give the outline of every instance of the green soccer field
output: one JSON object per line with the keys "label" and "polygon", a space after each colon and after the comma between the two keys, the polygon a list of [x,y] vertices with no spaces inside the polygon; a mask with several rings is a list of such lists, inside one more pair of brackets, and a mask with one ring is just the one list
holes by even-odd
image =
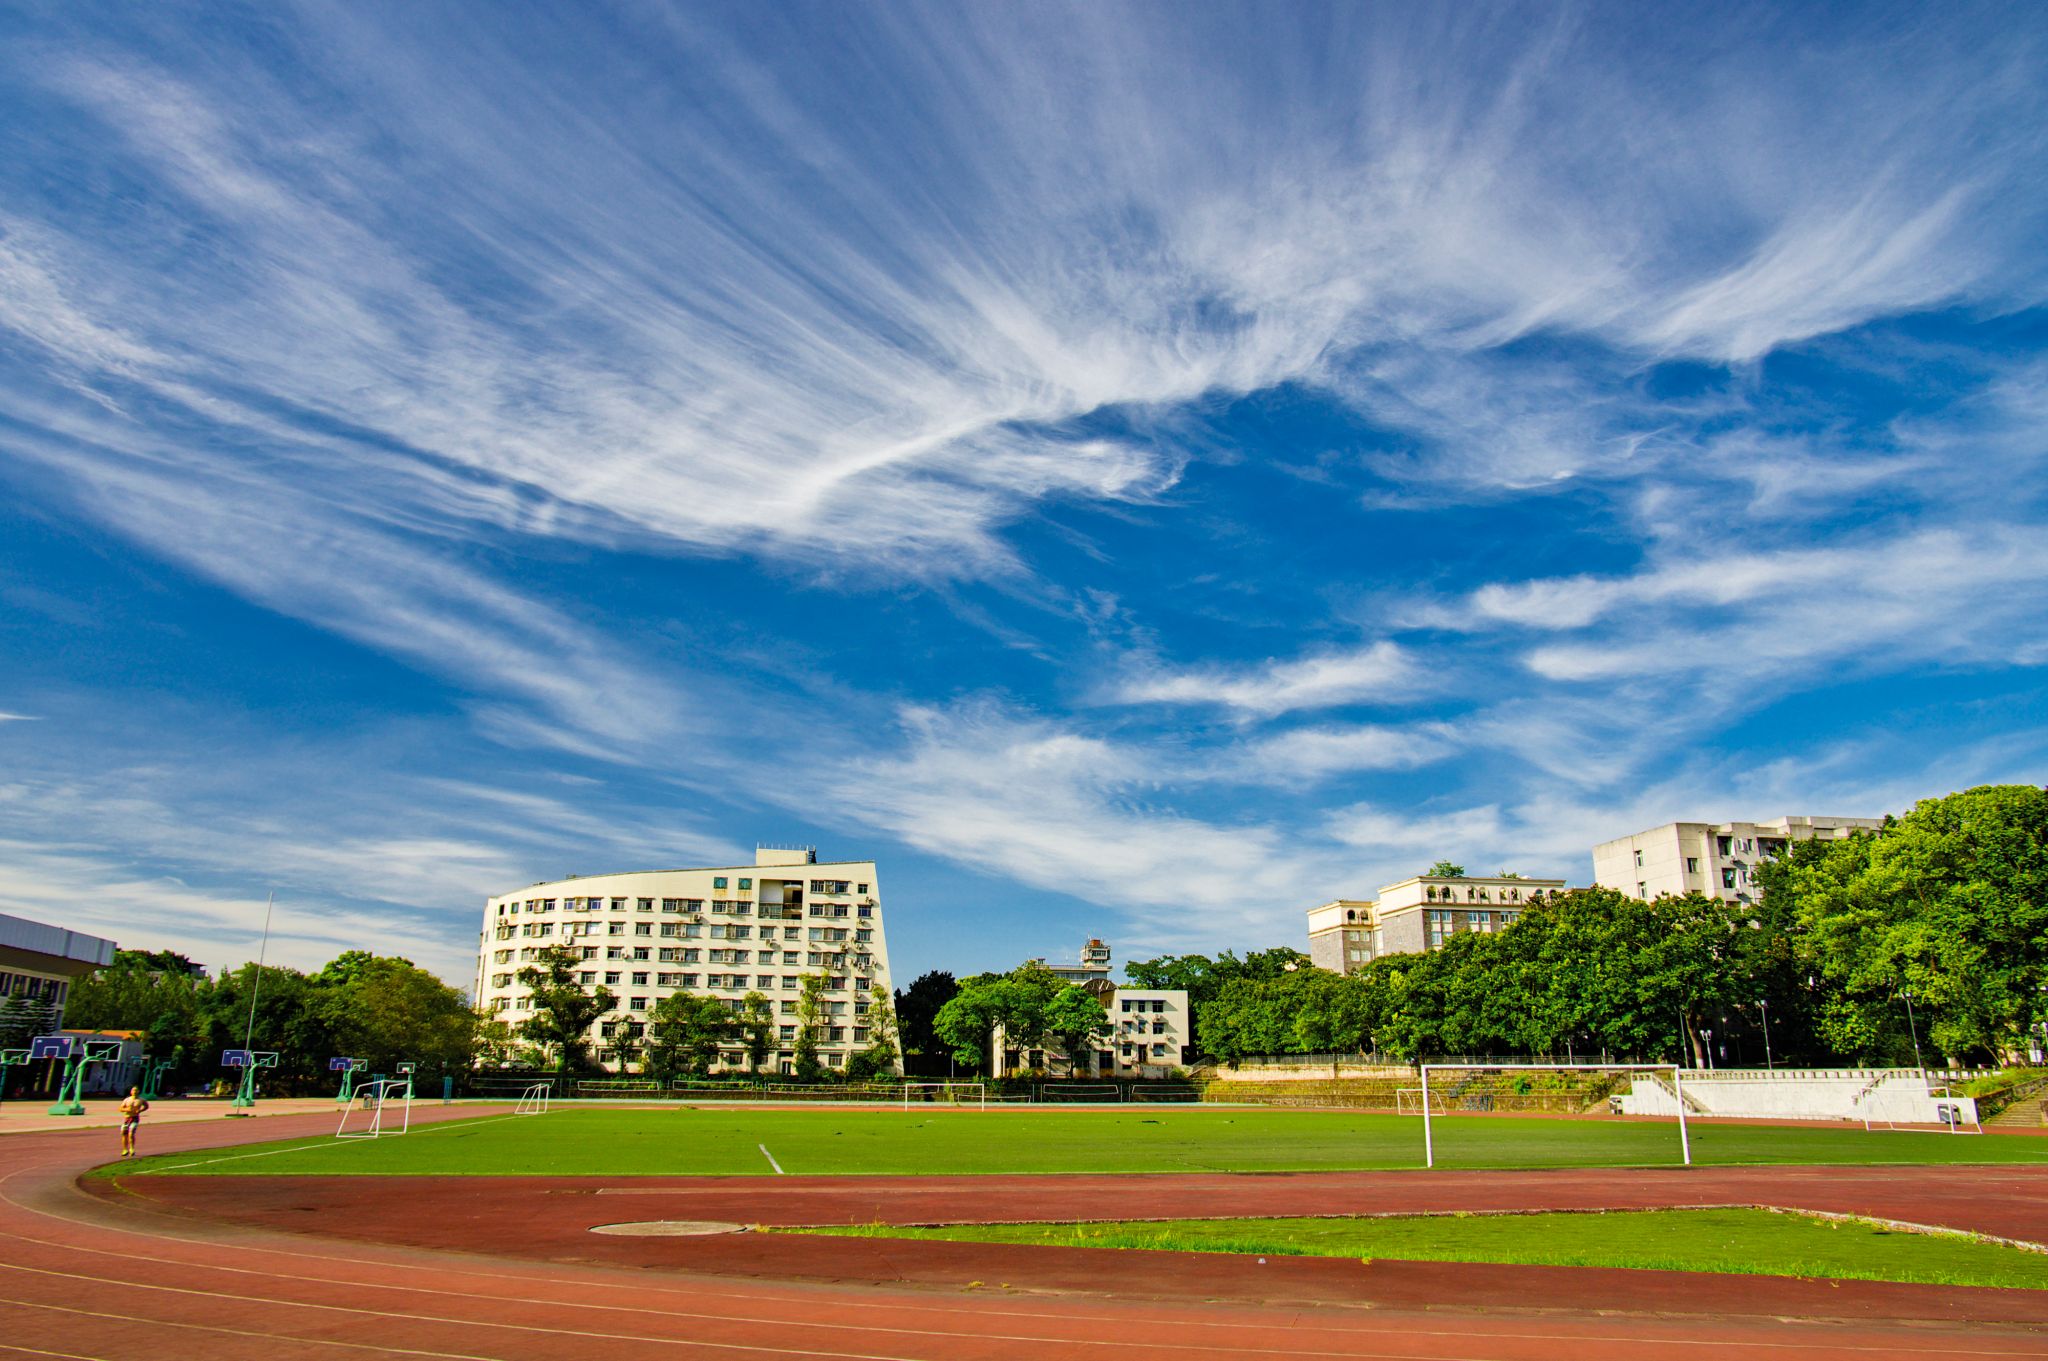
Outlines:
{"label": "green soccer field", "polygon": [[[770,1159],[787,1175],[1067,1173],[1409,1169],[1422,1164],[1421,1125],[1416,1117],[1343,1112],[1222,1108],[1015,1109],[981,1112],[826,1109],[744,1110],[677,1108],[568,1108],[533,1117],[501,1115],[415,1127],[408,1135],[369,1141],[324,1137],[133,1160],[106,1168],[109,1173],[166,1172],[194,1175],[505,1175],[605,1176],[775,1175]],[[1715,1127],[1697,1121],[1691,1128],[1695,1164],[1835,1164],[2048,1163],[2048,1139],[1932,1133],[1870,1133],[1857,1128]],[[1455,1115],[1434,1121],[1439,1168],[1502,1168],[1676,1165],[1680,1157],[1675,1124]]]}

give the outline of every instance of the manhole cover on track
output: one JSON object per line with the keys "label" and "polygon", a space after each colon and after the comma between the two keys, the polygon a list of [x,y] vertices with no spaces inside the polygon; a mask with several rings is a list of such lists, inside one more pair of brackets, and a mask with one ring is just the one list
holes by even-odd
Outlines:
{"label": "manhole cover on track", "polygon": [[746,1232],[746,1226],[739,1224],[714,1221],[680,1220],[659,1220],[608,1224],[592,1227],[591,1232],[604,1235],[661,1237],[670,1236],[706,1236]]}

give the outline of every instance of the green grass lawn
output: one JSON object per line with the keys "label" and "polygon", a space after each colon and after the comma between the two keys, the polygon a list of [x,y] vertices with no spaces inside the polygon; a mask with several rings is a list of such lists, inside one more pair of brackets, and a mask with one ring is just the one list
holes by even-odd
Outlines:
{"label": "green grass lawn", "polygon": [[1902,1233],[1863,1221],[1844,1222],[1761,1210],[1671,1210],[1667,1211],[1326,1219],[1322,1218],[1239,1219],[1073,1224],[954,1225],[919,1228],[874,1225],[779,1232],[1085,1247],[1458,1262],[1590,1266],[2048,1289],[2048,1256],[1958,1236]]}
{"label": "green grass lawn", "polygon": [[[497,1116],[416,1127],[406,1136],[358,1142],[324,1137],[132,1160],[106,1169],[109,1173],[380,1175],[772,1175],[763,1145],[789,1175],[1340,1170],[1417,1167],[1421,1161],[1421,1125],[1416,1117],[1320,1111],[1213,1108],[1015,1109],[982,1112],[873,1110],[575,1107],[532,1117]],[[1694,1159],[1700,1164],[2048,1163],[2048,1139],[1930,1133],[1867,1133],[1859,1128],[1714,1126],[1693,1124]],[[1490,1117],[1443,1117],[1436,1122],[1438,1166],[1449,1168],[1675,1165],[1679,1158],[1675,1126],[1656,1122]]]}

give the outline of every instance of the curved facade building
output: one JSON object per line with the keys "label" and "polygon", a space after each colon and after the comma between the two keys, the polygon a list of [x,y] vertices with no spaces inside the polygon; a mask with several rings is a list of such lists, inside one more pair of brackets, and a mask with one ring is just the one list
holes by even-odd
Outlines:
{"label": "curved facade building", "polygon": [[[564,945],[580,954],[579,981],[587,988],[607,987],[618,1001],[592,1028],[592,1052],[609,1065],[618,1066],[612,1039],[621,1026],[642,1035],[654,1004],[675,992],[717,997],[736,1010],[749,992],[765,995],[776,1015],[778,1046],[765,1068],[788,1073],[794,1062],[799,1000],[807,974],[825,976],[824,1012],[816,1030],[820,1060],[829,1068],[844,1068],[849,1056],[868,1046],[875,988],[892,993],[875,862],[818,862],[813,848],[763,848],[752,865],[611,873],[542,883],[492,897],[486,903],[475,992],[480,1009],[515,1026],[531,1012],[531,999],[517,974],[549,946]],[[725,1054],[725,1067],[745,1068],[744,1054],[735,1047]]]}

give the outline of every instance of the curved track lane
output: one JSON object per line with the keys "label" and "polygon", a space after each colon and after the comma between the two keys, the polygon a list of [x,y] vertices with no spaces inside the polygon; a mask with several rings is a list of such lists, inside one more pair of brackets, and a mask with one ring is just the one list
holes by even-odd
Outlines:
{"label": "curved track lane", "polygon": [[[1476,1310],[1458,1304],[1457,1281],[1497,1272],[1489,1267],[1427,1268],[1428,1297],[1397,1306],[1219,1303],[1122,1297],[1115,1273],[1130,1273],[1133,1294],[1147,1294],[1144,1275],[1192,1268],[1195,1258],[1127,1253],[1067,1294],[1007,1292],[996,1282],[947,1287],[877,1284],[880,1249],[847,1244],[846,1274],[864,1280],[788,1281],[694,1270],[546,1263],[525,1259],[516,1214],[488,1254],[350,1241],[203,1219],[81,1189],[75,1179],[111,1151],[106,1131],[0,1136],[0,1355],[160,1361],[170,1358],[422,1357],[488,1361],[515,1358],[706,1358],[787,1355],[866,1361],[1038,1357],[1053,1349],[1073,1361],[1203,1361],[1255,1356],[1401,1358],[1405,1361],[1534,1361],[1658,1357],[2048,1357],[2048,1333],[2013,1324],[1827,1322],[1646,1314],[1598,1316],[1531,1297],[1514,1309]],[[227,1129],[211,1124],[150,1130],[149,1151],[163,1152],[329,1132],[332,1118],[278,1116]],[[1677,1277],[1702,1304],[1721,1282],[1743,1291],[1744,1278]],[[426,1110],[421,1136],[439,1119],[477,1112]]]}

